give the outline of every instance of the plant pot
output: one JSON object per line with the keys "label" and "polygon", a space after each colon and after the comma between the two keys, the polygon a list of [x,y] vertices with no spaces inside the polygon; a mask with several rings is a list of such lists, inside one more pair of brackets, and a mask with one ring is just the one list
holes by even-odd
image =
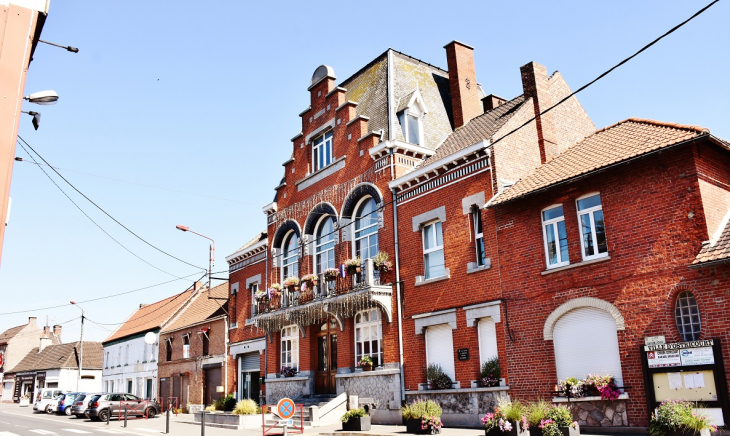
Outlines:
{"label": "plant pot", "polygon": [[331,282],[336,281],[337,277],[332,277],[326,276],[328,277],[325,277],[326,282]]}
{"label": "plant pot", "polygon": [[371,431],[371,421],[370,416],[365,416],[363,417],[355,417],[351,418],[346,422],[342,422],[342,431]]}
{"label": "plant pot", "polygon": [[[558,427],[563,436],[580,436],[580,431],[579,426],[575,428],[568,426],[564,427]],[[536,426],[531,426],[528,431],[529,431],[529,436],[542,436],[543,434],[542,429]]]}
{"label": "plant pot", "polygon": [[493,428],[489,430],[485,430],[485,436],[528,436],[528,430],[521,430],[518,423],[514,422],[512,424],[512,430],[505,432],[501,431],[498,427]]}
{"label": "plant pot", "polygon": [[704,429],[697,432],[693,430],[687,429],[682,429],[680,430],[671,430],[666,432],[665,436],[710,436],[711,434],[710,429]]}
{"label": "plant pot", "polygon": [[367,366],[362,366],[363,371],[371,371],[373,370],[373,366],[371,365],[365,365]]}
{"label": "plant pot", "polygon": [[312,282],[314,281],[305,281],[302,283],[306,284],[307,289],[311,289],[315,286],[317,286]]}
{"label": "plant pot", "polygon": [[421,428],[421,419],[403,419],[406,427],[406,432],[412,434],[440,434],[440,429],[433,428],[431,427],[424,429]]}

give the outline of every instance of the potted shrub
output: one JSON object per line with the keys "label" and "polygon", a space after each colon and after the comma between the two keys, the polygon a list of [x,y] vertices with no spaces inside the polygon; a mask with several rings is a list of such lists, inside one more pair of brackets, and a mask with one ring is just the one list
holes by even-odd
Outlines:
{"label": "potted shrub", "polygon": [[584,396],[586,391],[584,381],[578,379],[574,377],[570,377],[560,381],[558,387],[558,391],[559,395],[571,398],[580,398]]}
{"label": "potted shrub", "polygon": [[371,357],[367,355],[366,355],[362,357],[358,363],[358,367],[362,368],[364,372],[365,371],[372,371],[373,367],[373,361]]}
{"label": "potted shrub", "polygon": [[299,286],[300,282],[299,278],[295,277],[289,277],[284,280],[282,284],[284,288],[286,288],[291,292],[295,292],[299,291]]}
{"label": "potted shrub", "polygon": [[301,278],[301,282],[306,285],[307,289],[311,289],[318,284],[319,277],[317,275],[313,274],[307,274]]}
{"label": "potted shrub", "polygon": [[283,377],[294,377],[297,371],[292,367],[286,366],[282,366],[282,367],[279,374]]}
{"label": "potted shrub", "polygon": [[405,405],[401,410],[403,421],[407,429],[407,433],[418,434],[440,434],[442,425],[440,418],[442,411],[441,407],[433,401],[429,400],[424,401],[420,400],[409,405]]}
{"label": "potted shrub", "polygon": [[444,373],[442,367],[438,364],[429,364],[426,373],[426,377],[428,381],[428,385],[429,389],[450,389],[452,386],[452,382],[449,376]]}
{"label": "potted shrub", "polygon": [[501,373],[499,363],[498,357],[495,356],[482,363],[479,381],[480,386],[485,387],[492,387],[499,386]]}
{"label": "potted shrub", "polygon": [[530,436],[579,436],[580,433],[577,422],[573,421],[572,415],[569,409],[564,406],[554,406],[543,401],[528,405],[527,417]]}
{"label": "potted shrub", "polygon": [[335,268],[329,268],[324,271],[323,275],[324,275],[326,281],[329,282],[335,281],[338,278],[339,274],[339,270]]}
{"label": "potted shrub", "polygon": [[386,273],[391,270],[393,266],[391,262],[387,253],[380,250],[373,258],[373,262],[374,266],[380,273],[382,275]]}
{"label": "potted shrub", "polygon": [[500,399],[497,407],[493,413],[487,413],[481,420],[485,427],[485,436],[516,436],[527,435],[527,431],[529,426],[526,416],[524,414],[524,408],[519,401],[512,402],[504,399]]}
{"label": "potted shrub", "polygon": [[607,375],[590,375],[583,381],[584,385],[588,385],[589,389],[593,390],[592,394],[598,393],[602,400],[614,400],[618,398],[621,393],[617,386],[614,377],[609,374]]}
{"label": "potted shrub", "polygon": [[348,274],[352,275],[356,273],[360,273],[361,271],[362,260],[358,257],[354,257],[356,258],[347,259],[345,262],[345,266]]}
{"label": "potted shrub", "polygon": [[363,408],[348,410],[341,418],[343,431],[370,431],[371,427],[371,421],[369,416]]}
{"label": "potted shrub", "polygon": [[705,436],[710,436],[710,433],[717,432],[717,428],[710,420],[704,411],[702,406],[685,400],[670,400],[662,402],[652,415],[648,432],[648,436],[688,436],[692,435]]}

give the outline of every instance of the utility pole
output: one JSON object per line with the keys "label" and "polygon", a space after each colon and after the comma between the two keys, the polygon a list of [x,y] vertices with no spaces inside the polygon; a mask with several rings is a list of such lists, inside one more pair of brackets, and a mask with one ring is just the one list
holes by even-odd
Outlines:
{"label": "utility pole", "polygon": [[79,348],[79,359],[78,366],[77,387],[77,391],[81,390],[80,389],[80,385],[83,356],[83,338],[84,318],[85,320],[84,314],[84,310],[74,301],[70,301],[71,304],[76,306],[82,311],[81,318],[81,326]]}

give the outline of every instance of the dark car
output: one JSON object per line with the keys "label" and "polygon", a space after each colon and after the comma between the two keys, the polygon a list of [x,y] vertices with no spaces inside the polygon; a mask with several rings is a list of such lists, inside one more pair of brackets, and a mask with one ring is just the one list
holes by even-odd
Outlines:
{"label": "dark car", "polygon": [[80,393],[74,400],[71,413],[72,414],[79,418],[89,417],[88,412],[89,405],[94,396],[102,394],[100,393]]}
{"label": "dark car", "polygon": [[149,418],[153,418],[160,413],[160,405],[154,400],[144,400],[131,394],[121,393],[104,393],[93,397],[88,409],[89,418],[93,420],[99,420],[104,421],[109,417],[122,417],[126,409],[129,416],[146,416]]}
{"label": "dark car", "polygon": [[77,392],[72,392],[70,393],[66,393],[59,396],[56,411],[57,414],[63,414],[69,417],[72,413],[72,409],[73,403],[76,397],[83,393]]}

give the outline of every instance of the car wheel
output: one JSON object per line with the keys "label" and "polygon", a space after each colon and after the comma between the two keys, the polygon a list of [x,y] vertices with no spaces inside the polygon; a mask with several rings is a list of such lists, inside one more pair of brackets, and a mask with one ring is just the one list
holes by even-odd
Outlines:
{"label": "car wheel", "polygon": [[150,418],[154,418],[156,415],[156,410],[153,408],[148,408],[147,411],[147,417]]}
{"label": "car wheel", "polygon": [[70,416],[72,413],[72,408],[70,407],[68,407],[64,409],[64,413],[66,416]]}
{"label": "car wheel", "polygon": [[106,421],[109,413],[107,410],[103,410],[98,413],[98,419],[102,421]]}
{"label": "car wheel", "polygon": [[51,414],[53,413],[52,406],[50,405],[48,405],[45,410],[47,414]]}

